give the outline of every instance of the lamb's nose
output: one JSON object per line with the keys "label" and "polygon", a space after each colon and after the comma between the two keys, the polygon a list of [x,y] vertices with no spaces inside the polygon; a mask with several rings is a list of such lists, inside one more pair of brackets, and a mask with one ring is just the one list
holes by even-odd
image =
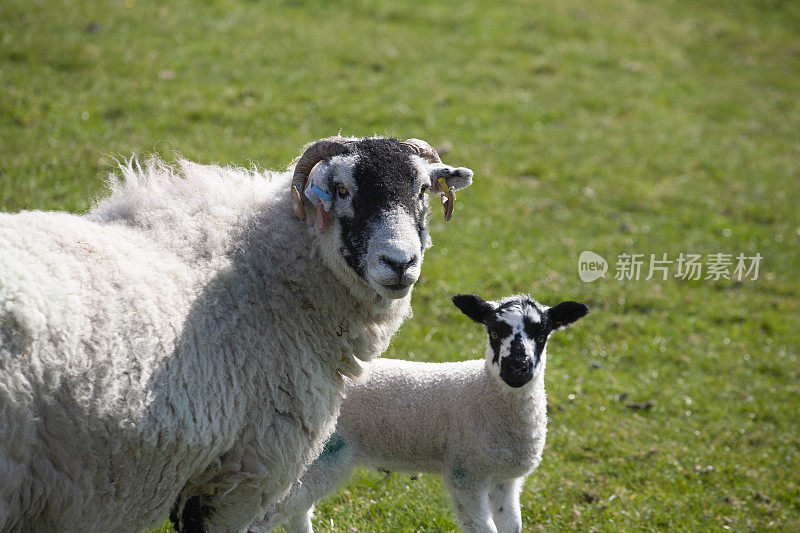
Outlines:
{"label": "lamb's nose", "polygon": [[517,377],[522,377],[527,375],[531,372],[533,368],[533,363],[529,360],[527,360],[522,363],[518,365],[511,366],[509,370],[512,376]]}
{"label": "lamb's nose", "polygon": [[396,273],[401,276],[411,267],[415,265],[418,260],[418,256],[414,255],[411,259],[407,261],[401,260],[397,260],[384,255],[385,256],[381,256],[381,261],[392,269]]}

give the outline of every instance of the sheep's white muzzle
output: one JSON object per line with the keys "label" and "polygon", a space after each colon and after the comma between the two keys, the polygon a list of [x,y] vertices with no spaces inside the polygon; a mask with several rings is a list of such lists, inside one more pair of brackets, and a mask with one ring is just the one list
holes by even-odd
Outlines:
{"label": "sheep's white muzzle", "polygon": [[381,220],[376,227],[370,239],[368,250],[366,268],[367,279],[371,286],[382,296],[389,299],[396,299],[405,297],[419,278],[421,272],[422,256],[422,249],[416,223],[404,210],[397,209]]}

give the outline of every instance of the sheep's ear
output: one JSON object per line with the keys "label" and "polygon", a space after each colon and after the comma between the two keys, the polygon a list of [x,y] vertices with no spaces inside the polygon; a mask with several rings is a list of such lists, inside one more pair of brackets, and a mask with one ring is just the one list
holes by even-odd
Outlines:
{"label": "sheep's ear", "polygon": [[453,167],[439,163],[431,164],[429,168],[431,183],[430,192],[438,194],[443,192],[439,182],[439,178],[444,178],[448,188],[453,187],[456,191],[467,187],[472,184],[473,172],[471,169],[463,167]]}
{"label": "sheep's ear", "polygon": [[565,301],[547,310],[547,314],[549,318],[554,330],[560,329],[568,326],[587,314],[590,310],[585,304],[572,301]]}
{"label": "sheep's ear", "polygon": [[473,320],[480,323],[485,323],[488,318],[494,313],[494,307],[488,302],[476,295],[470,294],[458,294],[452,297],[453,303],[467,316]]}

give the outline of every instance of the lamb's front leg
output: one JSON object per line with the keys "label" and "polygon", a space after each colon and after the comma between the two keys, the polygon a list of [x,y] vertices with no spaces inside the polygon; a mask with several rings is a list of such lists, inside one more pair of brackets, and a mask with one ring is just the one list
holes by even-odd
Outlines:
{"label": "lamb's front leg", "polygon": [[520,503],[519,498],[524,482],[524,478],[514,478],[503,482],[496,485],[490,494],[493,517],[499,533],[521,533],[522,525]]}
{"label": "lamb's front leg", "polygon": [[449,492],[454,504],[461,529],[465,533],[498,533],[493,520],[489,497],[490,481],[482,479],[471,478],[469,473],[462,464],[457,464],[445,476],[445,481]]}

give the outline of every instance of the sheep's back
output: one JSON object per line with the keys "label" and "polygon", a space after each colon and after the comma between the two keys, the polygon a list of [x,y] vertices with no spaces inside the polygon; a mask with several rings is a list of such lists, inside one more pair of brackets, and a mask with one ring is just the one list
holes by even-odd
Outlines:
{"label": "sheep's back", "polygon": [[96,202],[87,216],[91,221],[124,224],[137,229],[162,246],[188,261],[211,262],[229,256],[241,242],[240,230],[254,218],[275,220],[279,211],[291,214],[289,190],[291,174],[266,171],[248,168],[200,164],[180,159],[174,166],[154,157],[141,164],[135,159],[120,165],[121,178],[110,176],[108,184],[110,194]]}

